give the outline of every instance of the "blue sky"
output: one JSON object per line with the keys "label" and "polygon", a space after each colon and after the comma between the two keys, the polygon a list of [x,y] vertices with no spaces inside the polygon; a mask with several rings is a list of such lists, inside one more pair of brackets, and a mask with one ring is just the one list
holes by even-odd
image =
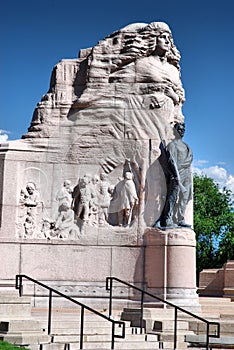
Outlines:
{"label": "blue sky", "polygon": [[228,0],[169,0],[165,1],[149,0],[142,1],[138,0],[91,0],[87,1],[73,0],[7,0],[0,5],[0,36],[1,40],[0,71],[0,97],[1,101],[0,116],[0,140],[12,140],[21,138],[29,126],[34,108],[48,89],[51,71],[54,65],[63,58],[76,58],[80,49],[92,46],[115,30],[134,22],[166,21],[172,30],[175,43],[182,55],[181,65],[183,85],[186,93],[186,100],[183,109],[186,120],[186,131],[185,140],[194,151],[194,166],[198,172],[202,170],[210,176],[215,178],[222,185],[227,183],[234,192],[234,164],[233,159],[234,143],[233,139],[234,123],[234,19],[234,0]]}

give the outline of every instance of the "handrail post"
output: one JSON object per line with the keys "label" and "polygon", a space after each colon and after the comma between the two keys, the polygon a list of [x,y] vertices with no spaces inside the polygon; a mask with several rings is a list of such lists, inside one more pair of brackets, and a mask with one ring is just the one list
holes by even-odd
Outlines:
{"label": "handrail post", "polygon": [[82,350],[83,348],[83,342],[84,326],[84,306],[81,306],[81,317],[80,332],[80,349]]}
{"label": "handrail post", "polygon": [[114,349],[114,345],[115,339],[114,340],[115,336],[115,322],[112,322],[112,334],[111,345],[111,349],[113,350]]}
{"label": "handrail post", "polygon": [[21,275],[16,275],[16,284],[15,286],[17,290],[18,288],[19,292],[19,295],[21,298],[23,290],[23,286],[22,282],[23,276]]}
{"label": "handrail post", "polygon": [[175,311],[174,322],[174,350],[176,350],[177,342],[177,307],[175,307]]}
{"label": "handrail post", "polygon": [[206,337],[206,349],[209,350],[209,330],[210,326],[209,328],[209,322],[207,322]]}
{"label": "handrail post", "polygon": [[141,296],[141,309],[140,324],[140,334],[142,334],[143,324],[143,312],[144,298],[144,291],[142,291]]}
{"label": "handrail post", "polygon": [[48,335],[52,334],[51,333],[51,327],[52,311],[52,291],[50,288],[49,293],[49,302],[48,317]]}
{"label": "handrail post", "polygon": [[113,286],[113,281],[112,277],[107,277],[106,280],[106,290],[108,290],[110,292],[109,297],[109,317],[113,316],[112,315],[112,304],[113,290],[112,292]]}

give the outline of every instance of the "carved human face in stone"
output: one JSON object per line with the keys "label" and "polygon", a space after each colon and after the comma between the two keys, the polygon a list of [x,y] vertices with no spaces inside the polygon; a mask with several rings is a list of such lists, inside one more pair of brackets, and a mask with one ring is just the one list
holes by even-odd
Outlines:
{"label": "carved human face in stone", "polygon": [[64,182],[64,186],[65,188],[69,188],[69,187],[71,184],[72,183],[68,180],[65,180]]}
{"label": "carved human face in stone", "polygon": [[30,195],[34,193],[35,189],[35,185],[32,183],[28,183],[26,187],[27,190]]}
{"label": "carved human face in stone", "polygon": [[107,181],[107,174],[103,173],[101,173],[100,176],[101,181]]}
{"label": "carved human face in stone", "polygon": [[88,175],[84,175],[83,179],[83,183],[86,185],[88,185],[90,181],[90,176]]}
{"label": "carved human face in stone", "polygon": [[170,50],[171,48],[170,34],[168,32],[164,32],[160,34],[157,38],[157,49],[158,49],[165,52]]}
{"label": "carved human face in stone", "polygon": [[92,180],[93,185],[96,185],[99,181],[99,177],[96,175],[93,176],[91,182]]}

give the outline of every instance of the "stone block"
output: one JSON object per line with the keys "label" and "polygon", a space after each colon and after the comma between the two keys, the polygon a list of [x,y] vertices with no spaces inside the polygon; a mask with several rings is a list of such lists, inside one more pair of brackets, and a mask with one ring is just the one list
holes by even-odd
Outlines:
{"label": "stone block", "polygon": [[[106,276],[110,275],[111,271],[111,249],[107,247],[90,247],[74,245],[46,244],[24,244],[22,247],[21,257],[22,256],[21,270],[25,274],[30,276],[33,278],[41,280],[59,280],[63,281],[65,280],[86,281],[105,281]],[[101,267],[97,270],[97,266]]]}
{"label": "stone block", "polygon": [[111,272],[110,276],[116,277],[121,279],[124,281],[129,282],[135,284],[142,284],[144,280],[143,277],[143,251],[142,247],[113,247],[112,250]]}
{"label": "stone block", "polygon": [[15,279],[16,274],[18,274],[20,270],[20,245],[15,243],[2,243],[1,241],[0,246],[0,254],[1,258],[0,271],[0,279],[3,280],[8,280],[10,281]]}

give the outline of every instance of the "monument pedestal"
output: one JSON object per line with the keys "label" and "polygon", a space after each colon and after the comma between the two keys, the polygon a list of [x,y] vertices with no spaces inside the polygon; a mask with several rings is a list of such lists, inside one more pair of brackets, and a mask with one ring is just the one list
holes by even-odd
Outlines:
{"label": "monument pedestal", "polygon": [[145,246],[145,281],[147,285],[147,291],[151,293],[159,296],[163,299],[177,305],[195,312],[200,310],[200,306],[198,300],[198,296],[196,292],[196,247],[195,234],[192,229],[184,228],[178,228],[168,229],[164,231],[158,229],[148,228],[145,232],[144,238]]}

